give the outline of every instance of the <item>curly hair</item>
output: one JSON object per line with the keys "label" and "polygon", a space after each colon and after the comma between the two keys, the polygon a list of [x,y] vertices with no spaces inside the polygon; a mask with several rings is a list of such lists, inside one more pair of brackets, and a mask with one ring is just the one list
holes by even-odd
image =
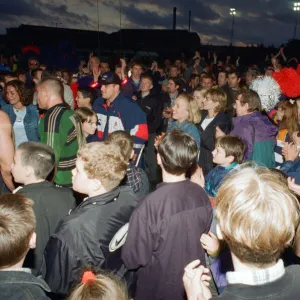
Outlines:
{"label": "curly hair", "polygon": [[4,92],[5,98],[6,96],[8,87],[11,86],[15,89],[19,96],[20,100],[20,103],[21,101],[22,105],[27,106],[31,104],[32,104],[33,98],[33,91],[25,86],[25,83],[19,80],[11,80],[13,81],[9,81],[5,86]]}

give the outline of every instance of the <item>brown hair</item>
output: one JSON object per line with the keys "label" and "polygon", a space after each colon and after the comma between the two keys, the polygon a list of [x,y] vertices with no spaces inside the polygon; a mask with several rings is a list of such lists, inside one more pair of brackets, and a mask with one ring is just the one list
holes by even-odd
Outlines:
{"label": "brown hair", "polygon": [[188,121],[191,123],[196,124],[200,123],[201,119],[201,112],[199,107],[195,99],[190,95],[185,93],[181,93],[177,98],[183,99],[183,100],[187,102],[188,106]]}
{"label": "brown hair", "polygon": [[21,162],[23,166],[29,166],[33,168],[36,179],[41,179],[45,180],[51,172],[55,166],[55,155],[53,149],[48,145],[36,142],[23,142],[16,150],[21,152]]}
{"label": "brown hair", "polygon": [[153,80],[151,76],[147,75],[142,75],[141,80],[144,79],[146,79],[150,81],[152,86],[153,84]]}
{"label": "brown hair", "polygon": [[283,129],[287,129],[289,137],[292,138],[293,133],[298,131],[298,111],[296,103],[293,104],[288,101],[283,101],[285,102],[280,102],[277,107],[282,109],[284,113],[284,115],[279,125],[279,130]]}
{"label": "brown hair", "polygon": [[234,162],[236,162],[240,164],[243,162],[243,159],[245,151],[245,145],[243,141],[237,136],[233,136],[227,135],[229,136],[224,136],[217,139],[216,144],[216,148],[220,147],[225,150],[226,157],[231,156],[235,157],[234,158]]}
{"label": "brown hair", "polygon": [[92,117],[96,117],[94,118],[98,119],[97,114],[92,110],[86,107],[81,107],[76,110],[75,113],[79,118],[81,122],[82,123],[86,122],[91,123]]}
{"label": "brown hair", "polygon": [[21,102],[23,106],[27,106],[31,104],[32,104],[33,98],[33,94],[31,90],[26,87],[25,83],[19,80],[13,80],[11,81],[10,81],[5,85],[4,92],[5,97],[8,97],[6,96],[7,92],[7,88],[10,86],[14,87],[19,96]]}
{"label": "brown hair", "polygon": [[186,173],[189,168],[195,163],[198,153],[198,149],[196,141],[188,134],[182,131],[178,130],[172,130],[165,135],[158,147],[158,152],[161,158],[162,164],[165,170],[169,173],[173,175],[180,175]]}
{"label": "brown hair", "polygon": [[125,176],[127,168],[127,163],[124,158],[119,147],[116,147],[115,144],[107,142],[95,142],[84,145],[78,152],[77,157],[83,161],[84,169],[87,174],[89,179],[93,179],[94,178],[99,179],[106,191],[110,191],[111,190],[119,185],[121,181]]}
{"label": "brown hair", "polygon": [[80,283],[72,292],[68,299],[69,300],[128,300],[129,298],[127,288],[123,281],[122,281],[114,275],[101,270],[101,274],[97,275],[95,280],[89,280],[85,283]]}
{"label": "brown hair", "polygon": [[227,101],[227,97],[226,93],[222,90],[218,88],[211,88],[205,93],[205,97],[207,97],[207,95],[210,95],[212,98],[212,100],[215,104],[217,101],[218,105],[215,108],[215,112],[224,112],[226,111]]}
{"label": "brown hair", "polygon": [[126,162],[127,160],[127,163],[130,159],[131,154],[133,150],[133,138],[129,133],[124,131],[119,130],[110,134],[107,139],[108,142],[114,143],[120,147],[120,150]]}
{"label": "brown hair", "polygon": [[33,201],[20,194],[6,194],[0,196],[0,268],[8,268],[20,262],[28,252],[30,239],[32,235],[35,231],[36,221],[33,209]]}
{"label": "brown hair", "polygon": [[240,94],[241,96],[240,102],[243,107],[245,104],[248,104],[248,112],[252,112],[261,111],[261,101],[259,96],[258,93],[253,90],[249,89],[250,90],[241,90],[241,91],[237,93],[236,97],[238,97]]}
{"label": "brown hair", "polygon": [[299,204],[296,198],[289,189],[287,185],[282,179],[281,175],[265,168],[256,166],[249,166],[246,164],[237,171],[232,172],[226,178],[218,191],[216,198],[216,217],[221,233],[231,252],[242,262],[259,266],[276,262],[284,250],[291,245],[299,222]]}

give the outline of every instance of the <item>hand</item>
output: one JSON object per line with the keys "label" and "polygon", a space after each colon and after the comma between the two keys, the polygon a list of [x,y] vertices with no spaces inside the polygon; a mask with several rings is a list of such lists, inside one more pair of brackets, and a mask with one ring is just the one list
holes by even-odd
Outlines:
{"label": "hand", "polygon": [[135,96],[132,96],[132,100],[136,101],[137,100],[137,96],[133,95]]}
{"label": "hand", "polygon": [[279,51],[281,55],[284,55],[284,47],[281,47]]}
{"label": "hand", "polygon": [[216,61],[217,59],[217,55],[214,51],[213,56]]}
{"label": "hand", "polygon": [[98,82],[98,80],[101,74],[100,68],[97,66],[95,67],[94,67],[92,71],[94,79],[94,82]]}
{"label": "hand", "polygon": [[209,276],[205,274],[209,274],[209,269],[205,268],[202,265],[198,266],[200,264],[200,260],[195,260],[186,266],[184,270],[183,281],[188,300],[197,300],[210,299],[212,296],[208,288],[209,284],[210,276]]}
{"label": "hand", "polygon": [[300,196],[300,185],[299,185],[295,183],[295,179],[290,177],[288,179],[288,185],[289,189],[296,193],[296,194]]}
{"label": "hand", "polygon": [[292,136],[292,139],[295,144],[300,146],[300,136],[298,136],[298,132],[294,132]]}
{"label": "hand", "polygon": [[162,134],[158,136],[155,137],[155,141],[154,145],[157,150],[158,146],[159,145],[166,134],[167,133],[162,132]]}
{"label": "hand", "polygon": [[93,51],[91,51],[89,55],[89,59],[91,59],[94,55]]}
{"label": "hand", "polygon": [[215,235],[211,232],[207,233],[209,234],[202,234],[200,241],[202,245],[202,246],[207,252],[210,256],[214,257],[218,256],[218,255],[220,248],[220,243],[216,235]]}
{"label": "hand", "polygon": [[238,56],[237,59],[238,62],[240,60],[240,56]]}
{"label": "hand", "polygon": [[194,56],[193,59],[198,58],[200,58],[200,52],[198,51],[196,51]]}
{"label": "hand", "polygon": [[203,188],[205,187],[205,180],[202,169],[197,165],[195,165],[192,170],[191,181],[199,185]]}
{"label": "hand", "polygon": [[120,58],[121,66],[122,69],[125,69],[126,67],[126,62],[124,58]]}
{"label": "hand", "polygon": [[220,128],[219,126],[216,126],[216,139],[220,138],[221,137],[226,135]]}
{"label": "hand", "polygon": [[297,146],[293,143],[289,143],[283,147],[282,153],[285,158],[286,161],[293,161],[298,157],[299,153],[299,149],[297,149]]}

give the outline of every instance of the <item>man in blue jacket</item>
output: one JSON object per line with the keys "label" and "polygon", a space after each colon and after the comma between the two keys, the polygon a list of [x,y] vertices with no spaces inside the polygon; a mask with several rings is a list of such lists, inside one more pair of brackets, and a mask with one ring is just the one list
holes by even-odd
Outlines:
{"label": "man in blue jacket", "polygon": [[101,87],[102,97],[99,98],[94,102],[93,109],[97,114],[98,120],[97,132],[93,139],[94,140],[101,141],[105,140],[110,133],[119,130],[123,130],[129,132],[132,137],[133,135],[135,153],[138,153],[148,139],[148,130],[146,118],[146,115],[138,105],[128,98],[120,91],[121,83],[119,76],[112,72],[106,72],[101,79]]}

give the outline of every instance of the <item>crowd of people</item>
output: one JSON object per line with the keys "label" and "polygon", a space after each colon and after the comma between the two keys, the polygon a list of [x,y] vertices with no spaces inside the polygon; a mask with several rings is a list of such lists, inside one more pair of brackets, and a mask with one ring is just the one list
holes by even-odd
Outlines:
{"label": "crowd of people", "polygon": [[300,162],[300,66],[295,58],[288,59],[282,48],[262,64],[244,66],[241,57],[221,59],[215,54],[204,57],[198,51],[189,61],[181,59],[154,61],[148,67],[143,61],[122,59],[115,67],[91,54],[87,61],[81,61],[76,73],[42,64],[37,57],[28,58],[28,70],[20,69],[15,60],[3,61],[0,70],[0,193],[0,294],[3,299],[136,300],[170,299],[174,300],[239,299],[298,299],[300,272],[300,233],[299,229]]}

